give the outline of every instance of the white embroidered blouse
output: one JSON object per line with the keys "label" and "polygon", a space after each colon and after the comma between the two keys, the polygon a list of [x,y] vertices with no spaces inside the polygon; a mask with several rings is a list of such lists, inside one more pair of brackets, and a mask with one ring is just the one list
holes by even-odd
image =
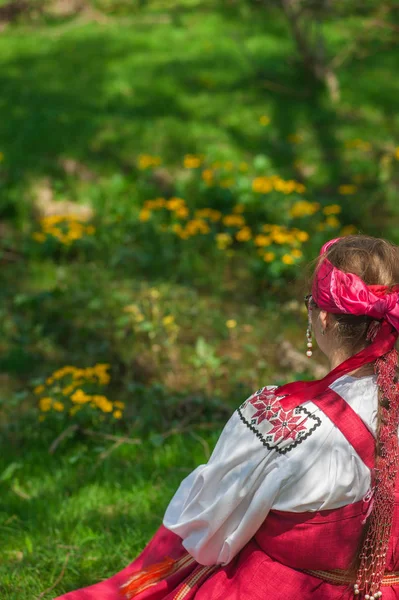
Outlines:
{"label": "white embroidered blouse", "polygon": [[[270,392],[275,386],[267,386],[252,394],[233,414],[224,428],[207,464],[200,465],[183,480],[167,508],[163,521],[164,526],[182,538],[183,547],[202,565],[222,564],[226,566],[254,535],[272,509],[294,512],[316,511],[337,508],[356,502],[363,498],[370,486],[370,471],[340,431],[320,409],[311,402],[306,402],[297,409],[285,411]],[[329,386],[343,397],[375,435],[377,424],[377,387],[375,374],[360,378],[344,375]]]}

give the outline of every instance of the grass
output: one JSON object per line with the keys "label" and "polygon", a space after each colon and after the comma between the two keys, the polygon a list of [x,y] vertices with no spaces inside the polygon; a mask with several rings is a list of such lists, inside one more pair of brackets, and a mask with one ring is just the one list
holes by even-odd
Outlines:
{"label": "grass", "polygon": [[195,466],[208,460],[204,447],[215,442],[215,435],[208,434],[203,444],[188,434],[172,435],[159,448],[147,442],[137,446],[120,446],[102,460],[101,454],[110,449],[112,444],[101,440],[96,443],[91,441],[63,442],[52,456],[48,451],[51,431],[44,436],[33,433],[33,439],[23,441],[6,456],[1,457],[0,474],[14,464],[14,474],[1,483],[0,526],[1,535],[0,588],[2,600],[15,600],[27,594],[33,599],[55,583],[68,556],[64,577],[55,588],[42,596],[44,600],[48,600],[67,591],[97,582],[125,567],[142,549],[161,523],[164,511],[179,483]]}

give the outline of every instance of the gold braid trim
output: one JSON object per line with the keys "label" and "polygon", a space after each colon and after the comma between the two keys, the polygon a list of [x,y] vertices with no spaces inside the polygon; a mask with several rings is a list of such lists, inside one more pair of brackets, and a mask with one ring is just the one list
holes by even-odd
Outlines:
{"label": "gold braid trim", "polygon": [[[347,575],[344,571],[338,570],[327,571],[319,570],[304,570],[304,572],[318,578],[330,583],[338,585],[349,584],[353,584],[354,579]],[[385,586],[399,585],[399,572],[391,572],[384,575],[380,585]]]}

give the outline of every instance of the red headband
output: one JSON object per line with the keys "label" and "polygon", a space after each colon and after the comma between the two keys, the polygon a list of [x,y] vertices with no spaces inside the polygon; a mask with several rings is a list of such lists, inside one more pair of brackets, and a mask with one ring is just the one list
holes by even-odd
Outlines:
{"label": "red headband", "polygon": [[[317,270],[312,289],[312,295],[318,307],[329,312],[337,314],[341,313],[359,315],[366,315],[382,321],[382,325],[373,342],[365,349],[346,360],[320,380],[310,381],[300,381],[287,384],[275,390],[276,395],[287,396],[280,402],[285,409],[293,408],[304,401],[321,393],[334,381],[339,377],[375,360],[388,352],[393,348],[398,337],[399,325],[399,292],[386,286],[368,286],[356,275],[343,272],[334,266],[326,257]],[[336,238],[326,243],[319,252],[321,256],[341,238]]]}

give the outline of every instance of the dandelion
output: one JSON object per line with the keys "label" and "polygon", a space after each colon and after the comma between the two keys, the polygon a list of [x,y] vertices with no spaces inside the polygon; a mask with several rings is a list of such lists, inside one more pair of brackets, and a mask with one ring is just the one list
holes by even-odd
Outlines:
{"label": "dandelion", "polygon": [[264,115],[262,115],[259,119],[259,121],[262,126],[266,126],[270,124],[270,118],[268,116]]}
{"label": "dandelion", "polygon": [[172,315],[168,315],[164,317],[163,316],[162,322],[166,327],[174,323],[175,317]]}
{"label": "dandelion", "polygon": [[62,412],[64,409],[64,404],[62,402],[58,401],[54,401],[53,406],[54,410],[59,411],[57,412]]}
{"label": "dandelion", "polygon": [[214,175],[212,170],[210,169],[206,169],[202,172],[201,176],[204,181],[209,185],[213,182],[213,179]]}
{"label": "dandelion", "polygon": [[284,254],[282,258],[282,262],[287,265],[291,265],[294,263],[294,259],[292,255],[290,254]]}
{"label": "dandelion", "polygon": [[189,211],[187,207],[186,206],[182,206],[177,209],[176,208],[175,214],[180,218],[185,219],[188,217],[189,213]]}
{"label": "dandelion", "polygon": [[325,207],[324,206],[323,213],[328,216],[331,215],[335,215],[341,213],[342,209],[340,205],[336,204],[332,204],[334,205],[329,205]]}
{"label": "dandelion", "polygon": [[250,240],[252,236],[251,229],[247,226],[237,232],[235,236],[237,240],[241,242],[245,242]]}
{"label": "dandelion", "polygon": [[122,412],[121,410],[117,410],[113,412],[113,417],[116,419],[120,419],[122,416]]}
{"label": "dandelion", "polygon": [[225,233],[220,233],[215,236],[215,238],[217,243],[217,247],[222,250],[226,249],[226,248],[232,244],[232,238],[229,234]]}
{"label": "dandelion", "polygon": [[309,240],[309,235],[307,232],[303,231],[298,231],[297,234],[297,239],[301,242],[305,242]]}
{"label": "dandelion", "polygon": [[237,227],[241,227],[246,224],[245,223],[245,218],[241,215],[236,214],[232,214],[230,215],[226,215],[222,220],[223,224],[227,226]]}
{"label": "dandelion", "polygon": [[265,252],[263,255],[263,260],[266,262],[272,262],[275,258],[275,253],[273,252]]}
{"label": "dandelion", "polygon": [[303,252],[299,249],[296,248],[292,249],[291,254],[294,258],[301,258],[303,256]]}
{"label": "dandelion", "polygon": [[43,385],[38,385],[40,386],[36,386],[33,391],[35,395],[39,395],[43,393],[45,389],[45,386]]}
{"label": "dandelion", "polygon": [[294,203],[289,212],[292,218],[300,218],[306,216],[310,216],[317,212],[320,208],[320,204],[316,202],[309,202],[305,200],[301,200]]}
{"label": "dandelion", "polygon": [[356,185],[350,184],[346,184],[344,185],[340,185],[338,188],[338,193],[342,195],[352,195],[356,193],[358,189]]}
{"label": "dandelion", "polygon": [[271,244],[271,240],[270,236],[262,235],[264,234],[260,234],[255,237],[254,242],[256,246],[268,246]]}
{"label": "dandelion", "polygon": [[82,389],[79,389],[75,391],[75,392],[70,398],[73,403],[78,404],[84,404],[90,401],[90,396],[85,393]]}
{"label": "dandelion", "polygon": [[353,235],[357,233],[357,228],[353,225],[348,225],[344,227],[343,227],[340,233],[341,236],[344,237],[349,235]]}
{"label": "dandelion", "polygon": [[39,400],[39,407],[42,412],[47,412],[51,409],[52,403],[52,399],[49,397],[44,397]]}
{"label": "dandelion", "polygon": [[139,219],[141,222],[145,222],[149,220],[151,217],[151,211],[147,209],[142,209],[139,214]]}
{"label": "dandelion", "polygon": [[232,329],[236,327],[237,325],[237,321],[234,319],[230,319],[226,321],[226,326],[230,329]]}
{"label": "dandelion", "polygon": [[165,205],[167,209],[171,211],[175,211],[183,207],[185,207],[185,200],[181,198],[177,197],[174,197],[166,201]]}
{"label": "dandelion", "polygon": [[161,158],[156,156],[152,156],[148,154],[143,154],[139,156],[138,161],[138,167],[140,170],[144,170],[150,167],[159,166],[161,163]]}
{"label": "dandelion", "polygon": [[330,227],[336,228],[340,226],[340,221],[333,215],[326,218],[325,224]]}
{"label": "dandelion", "polygon": [[252,189],[255,193],[259,193],[266,194],[272,191],[273,187],[272,183],[269,178],[265,177],[257,177],[259,178],[255,178],[252,182]]}
{"label": "dandelion", "polygon": [[194,168],[198,168],[201,164],[201,160],[198,156],[187,154],[189,155],[185,155],[183,163],[185,168],[190,169]]}

